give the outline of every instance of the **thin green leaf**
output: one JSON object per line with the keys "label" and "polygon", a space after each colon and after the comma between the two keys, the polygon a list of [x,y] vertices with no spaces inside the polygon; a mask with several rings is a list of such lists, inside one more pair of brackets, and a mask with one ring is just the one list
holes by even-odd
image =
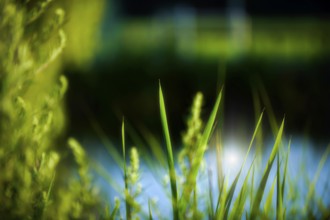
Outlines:
{"label": "thin green leaf", "polygon": [[323,154],[321,159],[319,163],[312,182],[310,185],[307,196],[306,200],[305,205],[304,211],[306,212],[308,211],[308,207],[312,198],[313,195],[315,191],[315,187],[318,180],[320,176],[321,172],[322,168],[323,170],[324,165],[327,160],[330,153],[330,144],[329,144],[326,150]]}
{"label": "thin green leaf", "polygon": [[276,208],[276,219],[279,220],[283,220],[283,205],[282,194],[281,179],[279,155],[277,157],[277,191]]}
{"label": "thin green leaf", "polygon": [[219,195],[218,201],[217,203],[217,207],[215,215],[215,217],[217,220],[220,219],[224,219],[225,209],[225,203],[227,196],[227,194],[228,180],[226,179],[223,184],[222,192]]}
{"label": "thin green leaf", "polygon": [[126,215],[126,219],[130,220],[131,218],[132,220],[131,208],[131,204],[130,206],[128,191],[129,191],[128,187],[128,178],[127,174],[126,159],[125,134],[125,124],[124,119],[123,117],[121,130],[122,136],[122,148],[124,163],[123,167],[124,169],[124,173],[125,193],[125,197]]}
{"label": "thin green leaf", "polygon": [[179,218],[179,212],[177,204],[178,202],[176,179],[176,174],[174,166],[174,162],[173,157],[172,148],[169,130],[167,120],[166,111],[163,94],[160,82],[159,83],[159,99],[161,120],[164,134],[165,138],[168,156],[168,161],[169,171],[171,190],[172,196],[173,220],[178,220]]}
{"label": "thin green leaf", "polygon": [[248,193],[248,178],[250,177],[250,173],[254,164],[256,157],[255,157],[251,164],[249,169],[247,175],[246,175],[238,197],[235,202],[233,208],[229,217],[230,220],[242,219],[244,208]]}
{"label": "thin green leaf", "polygon": [[115,220],[116,218],[116,216],[119,210],[120,206],[120,200],[119,199],[115,199],[115,206],[111,214],[110,218],[111,220]]}
{"label": "thin green leaf", "polygon": [[262,198],[269,174],[271,169],[280,144],[281,143],[284,125],[284,120],[285,122],[284,118],[283,120],[276,138],[272,151],[268,160],[268,163],[265,170],[258,188],[257,193],[254,199],[252,206],[251,214],[251,218],[252,220],[256,218],[258,213],[259,213],[259,209]]}
{"label": "thin green leaf", "polygon": [[212,184],[212,172],[210,168],[208,171],[208,176],[209,192],[209,201],[210,199],[209,208],[209,215],[212,220],[214,218],[213,213],[214,215],[214,208],[213,199]]}
{"label": "thin green leaf", "polygon": [[227,219],[228,214],[233,196],[241,173],[244,167],[250,151],[252,147],[253,143],[257,133],[258,133],[259,127],[261,123],[263,115],[263,111],[260,116],[255,129],[249,145],[248,150],[245,156],[243,163],[230,188],[226,201],[226,209],[225,213],[224,218]]}
{"label": "thin green leaf", "polygon": [[288,162],[290,154],[291,144],[291,137],[288,144],[288,148],[286,158],[284,171],[283,176],[281,192],[282,194],[282,200],[284,197],[284,193],[286,181],[287,170],[288,166]]}
{"label": "thin green leaf", "polygon": [[149,220],[153,220],[153,218],[151,208],[150,200],[149,198],[148,203],[149,216]]}

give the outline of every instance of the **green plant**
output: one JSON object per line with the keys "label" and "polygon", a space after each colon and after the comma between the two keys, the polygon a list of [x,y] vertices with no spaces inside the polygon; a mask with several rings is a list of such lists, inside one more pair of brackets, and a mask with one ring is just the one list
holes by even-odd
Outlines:
{"label": "green plant", "polygon": [[[277,132],[274,144],[263,172],[258,181],[255,180],[255,169],[259,172],[260,168],[255,168],[255,159],[262,156],[260,150],[255,151],[254,159],[249,166],[246,172],[243,172],[247,165],[247,160],[252,149],[261,130],[260,131],[264,112],[261,112],[254,131],[244,159],[238,172],[232,182],[229,182],[227,176],[219,176],[220,182],[218,192],[219,192],[215,208],[213,202],[213,194],[210,183],[210,191],[205,190],[199,193],[196,189],[203,159],[207,144],[214,126],[215,119],[221,98],[221,91],[218,97],[210,117],[206,124],[205,128],[203,128],[200,116],[202,97],[200,93],[196,95],[187,124],[187,131],[183,135],[183,147],[179,153],[179,158],[178,162],[181,168],[183,181],[178,181],[178,172],[175,167],[176,163],[174,157],[167,118],[163,92],[160,85],[159,87],[160,113],[162,122],[167,151],[168,173],[171,192],[170,199],[172,203],[173,219],[199,219],[208,217],[211,219],[230,219],[232,220],[245,218],[248,219],[287,219],[290,208],[286,204],[292,202],[288,199],[286,191],[290,194],[290,189],[285,190],[289,179],[287,175],[290,148],[291,144],[291,139],[288,143],[287,151],[283,145],[284,119],[279,127],[271,115],[269,118]],[[328,156],[329,149],[324,154],[315,177],[314,182],[310,187],[305,204],[310,204],[310,198],[313,194],[314,188],[320,172]],[[200,209],[199,204],[205,194],[210,194],[210,202],[206,208]],[[269,182],[270,174],[273,167],[276,167],[276,173],[270,188],[266,188],[267,182]],[[311,213],[307,207],[294,215],[306,218],[309,212]],[[149,199],[148,204],[149,219],[153,219],[153,210]],[[330,213],[323,211],[318,216],[325,219]],[[152,152],[160,153],[162,149],[153,149]],[[127,176],[127,172],[124,168],[125,183]],[[131,208],[130,203],[125,206]],[[124,125],[122,130],[124,138]],[[272,205],[275,198],[275,206]],[[125,195],[126,201],[129,196]],[[123,147],[125,142],[123,137]],[[261,202],[264,198],[265,203]],[[253,189],[256,184],[257,188]]]}
{"label": "green plant", "polygon": [[70,139],[69,143],[79,167],[79,173],[80,179],[72,178],[68,181],[64,181],[65,175],[59,168],[59,164],[64,155],[57,146],[66,144],[60,138],[65,127],[65,113],[63,109],[63,101],[68,85],[66,77],[60,74],[61,70],[61,63],[59,57],[62,53],[66,45],[67,36],[63,30],[65,19],[65,11],[50,0],[1,0],[0,5],[0,156],[0,216],[10,219],[59,219],[96,218],[95,205],[99,202],[90,185],[90,179],[83,149],[74,139]]}

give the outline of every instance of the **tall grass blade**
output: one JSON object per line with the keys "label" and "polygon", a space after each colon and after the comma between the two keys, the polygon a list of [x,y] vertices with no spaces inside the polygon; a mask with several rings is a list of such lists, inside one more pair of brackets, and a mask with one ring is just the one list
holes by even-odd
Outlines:
{"label": "tall grass blade", "polygon": [[226,208],[224,218],[227,219],[228,214],[233,197],[238,181],[239,178],[244,167],[250,151],[252,147],[253,143],[260,126],[262,119],[263,115],[263,111],[260,116],[255,129],[249,145],[248,150],[246,154],[243,162],[240,169],[233,182],[230,188],[228,195],[226,199]]}
{"label": "tall grass blade", "polygon": [[125,197],[126,215],[126,219],[128,220],[132,219],[131,208],[130,201],[129,203],[129,198],[128,179],[127,172],[126,159],[125,134],[125,124],[124,119],[123,117],[121,130],[122,138],[122,150],[124,162],[123,168],[124,170],[124,175],[125,193]]}
{"label": "tall grass blade", "polygon": [[117,164],[121,167],[123,166],[123,161],[120,154],[115,146],[110,140],[101,126],[95,118],[94,114],[92,112],[87,105],[86,103],[83,107],[83,109],[92,128],[93,129],[100,140],[105,147],[109,154]]}
{"label": "tall grass blade", "polygon": [[227,197],[227,193],[228,181],[229,180],[225,179],[223,184],[222,185],[222,189],[220,193],[219,194],[215,216],[215,219],[217,220],[224,219],[225,209],[225,202]]}
{"label": "tall grass blade", "polygon": [[120,206],[120,200],[119,199],[115,199],[115,206],[110,216],[110,220],[115,220],[116,218],[116,216],[119,210]]}
{"label": "tall grass blade", "polygon": [[254,185],[255,175],[255,167],[253,167],[252,172],[251,182],[250,195],[250,205],[251,205],[253,204],[254,196],[253,197],[254,193],[254,187],[255,183]]}
{"label": "tall grass blade", "polygon": [[90,165],[93,170],[99,175],[107,181],[107,182],[116,192],[121,193],[122,191],[122,186],[120,186],[117,182],[109,172],[109,171],[102,166],[101,166],[99,162],[94,160],[90,160]]}
{"label": "tall grass blade", "polygon": [[222,187],[223,180],[223,176],[222,159],[221,160],[222,152],[222,148],[221,133],[216,133],[219,135],[216,135],[216,159],[217,167],[216,165],[217,175],[217,181],[218,187],[219,193]]}
{"label": "tall grass blade", "polygon": [[261,98],[267,110],[267,113],[269,120],[272,131],[274,135],[275,136],[278,132],[278,123],[277,125],[275,114],[272,106],[271,103],[270,99],[266,90],[263,84],[259,78],[258,80],[257,80],[260,92]]}
{"label": "tall grass blade", "polygon": [[233,208],[229,216],[229,219],[231,220],[242,219],[243,214],[245,205],[247,199],[248,191],[248,178],[250,177],[250,173],[254,164],[256,157],[255,157],[251,164],[249,169],[247,175],[246,175],[238,197],[235,201]]}
{"label": "tall grass blade", "polygon": [[[127,135],[128,138],[129,136],[131,141],[137,146],[139,146],[139,152],[142,153],[143,160],[145,164],[150,170],[153,174],[157,175],[157,170],[155,166],[154,167],[154,162],[150,156],[147,147],[148,147],[147,143],[152,148],[158,148],[156,147],[160,144],[154,141],[154,137],[151,144],[148,135],[146,138],[142,132],[143,130],[140,126],[138,130],[133,127],[132,124],[125,120],[125,131]],[[164,154],[162,154],[160,160],[159,157],[156,157],[159,163],[166,166],[166,159],[164,158]],[[160,180],[161,178],[162,177],[158,176],[157,180]]]}
{"label": "tall grass blade", "polygon": [[304,212],[307,213],[308,209],[308,207],[315,191],[316,184],[320,176],[320,175],[325,163],[327,160],[330,153],[330,144],[329,144],[322,156],[322,157],[319,163],[316,171],[312,182],[310,185],[307,196],[305,203]]}
{"label": "tall grass blade", "polygon": [[153,220],[153,218],[151,208],[150,200],[148,200],[148,206],[149,216],[149,220]]}
{"label": "tall grass blade", "polygon": [[285,119],[283,119],[283,120],[277,135],[272,151],[268,160],[268,162],[265,170],[260,183],[255,197],[252,205],[251,214],[251,218],[249,219],[256,219],[257,216],[259,212],[259,209],[262,198],[266,185],[268,177],[277,153],[279,148],[280,143],[281,143]]}
{"label": "tall grass blade", "polygon": [[166,166],[166,160],[164,157],[164,153],[160,143],[158,139],[145,127],[140,127],[140,131],[141,131],[143,136],[151,150],[152,153],[156,158],[162,166]]}
{"label": "tall grass blade", "polygon": [[159,95],[160,113],[163,130],[165,138],[168,156],[167,161],[168,161],[169,171],[169,172],[172,197],[173,219],[175,220],[179,220],[178,200],[176,180],[176,174],[174,164],[171,141],[170,136],[167,119],[163,93],[162,90],[160,82],[159,83]]}
{"label": "tall grass blade", "polygon": [[210,168],[208,171],[208,176],[209,192],[209,201],[210,199],[209,208],[209,216],[212,220],[214,217],[213,215],[214,211],[213,196],[212,187],[212,172]]}
{"label": "tall grass blade", "polygon": [[276,219],[279,220],[283,220],[283,204],[282,193],[281,178],[280,167],[280,163],[279,154],[277,157],[277,190],[276,208]]}
{"label": "tall grass blade", "polygon": [[[261,101],[256,88],[254,87],[256,86],[252,86],[251,85],[254,108],[256,123],[257,123],[258,116],[262,113],[261,108]],[[263,135],[262,130],[262,126],[256,137],[256,150],[257,160],[256,158],[257,164],[261,164],[262,156]]]}
{"label": "tall grass blade", "polygon": [[291,137],[288,144],[288,148],[286,158],[284,170],[282,184],[281,192],[282,194],[282,200],[284,197],[284,193],[286,181],[286,178],[288,166],[288,162],[290,154],[291,144]]}

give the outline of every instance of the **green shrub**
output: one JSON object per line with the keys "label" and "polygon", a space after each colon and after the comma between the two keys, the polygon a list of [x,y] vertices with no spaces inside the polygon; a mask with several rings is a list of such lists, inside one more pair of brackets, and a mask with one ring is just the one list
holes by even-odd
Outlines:
{"label": "green shrub", "polygon": [[63,107],[64,96],[69,84],[65,77],[59,74],[62,66],[60,56],[65,47],[67,36],[63,30],[63,26],[66,18],[64,10],[58,7],[49,0],[1,0],[0,7],[0,122],[0,215],[9,219],[64,219],[95,218],[98,214],[95,209],[98,200],[94,195],[87,172],[87,167],[78,156],[79,146],[74,140],[68,140],[80,169],[80,179],[72,178],[64,182],[62,174],[56,174],[59,162],[62,158],[58,150],[59,145],[65,145],[59,138],[65,127],[65,119]]}

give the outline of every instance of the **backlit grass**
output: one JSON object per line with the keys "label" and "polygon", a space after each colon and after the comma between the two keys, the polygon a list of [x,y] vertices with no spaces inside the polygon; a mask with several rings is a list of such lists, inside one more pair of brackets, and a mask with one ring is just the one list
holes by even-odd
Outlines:
{"label": "backlit grass", "polygon": [[[245,156],[239,160],[240,168],[234,172],[220,171],[230,163],[230,159],[224,158],[224,150],[221,143],[216,156],[218,162],[212,162],[206,154],[208,152],[215,153],[214,149],[210,149],[211,138],[218,135],[219,129],[215,129],[215,122],[222,119],[216,118],[221,99],[221,91],[219,95],[209,118],[204,127],[199,114],[202,105],[197,103],[202,102],[201,93],[197,94],[191,110],[191,115],[188,119],[187,130],[183,135],[183,148],[178,152],[173,150],[170,135],[170,125],[167,120],[165,98],[161,86],[159,86],[159,102],[161,122],[163,126],[166,154],[150,133],[140,138],[151,139],[147,145],[154,144],[150,154],[144,152],[141,147],[142,161],[146,159],[144,171],[153,173],[155,179],[159,179],[164,174],[165,182],[158,181],[159,186],[158,191],[152,191],[151,196],[148,192],[150,185],[142,186],[142,191],[134,202],[127,199],[127,194],[121,198],[126,201],[126,208],[122,207],[116,217],[124,216],[126,209],[126,218],[131,218],[127,213],[133,203],[139,202],[139,213],[135,213],[137,217],[153,219],[267,219],[325,219],[329,218],[329,211],[325,208],[329,206],[329,201],[324,194],[322,199],[319,194],[315,193],[315,185],[325,164],[328,157],[330,147],[327,148],[320,161],[314,177],[304,188],[307,193],[298,188],[299,183],[293,178],[289,176],[291,140],[287,141],[284,136],[285,120],[278,126],[275,119],[270,117],[272,125],[277,128],[272,146],[269,153],[264,152],[267,143],[262,143],[265,147],[256,149],[257,139],[262,127],[264,112],[261,111],[249,144],[243,149]],[[166,166],[157,159],[161,154],[168,161]],[[152,199],[157,196],[169,202],[160,201],[158,206]],[[122,195],[123,188],[113,194]],[[298,175],[303,175],[303,170],[297,170]],[[127,172],[124,164],[124,178]],[[112,181],[119,181],[115,175]],[[304,204],[295,207],[295,203]],[[141,183],[149,181],[141,179]],[[170,217],[168,213],[169,209],[172,213]],[[122,126],[123,138],[125,132]],[[124,180],[126,186],[127,176]],[[161,167],[161,171],[155,167]],[[165,198],[160,194],[166,194]],[[142,171],[141,177],[145,176]],[[259,157],[260,161],[255,160]],[[191,152],[187,152],[189,148]]]}
{"label": "backlit grass", "polygon": [[[306,161],[301,162],[303,166],[297,167],[291,139],[285,138],[285,119],[280,124],[275,117],[265,88],[260,84],[253,89],[256,118],[256,124],[249,143],[241,149],[243,157],[228,154],[228,146],[224,143],[221,125],[221,107],[222,89],[218,94],[213,107],[206,121],[202,120],[203,95],[199,92],[194,99],[186,130],[183,134],[181,146],[175,148],[171,135],[171,124],[166,111],[166,103],[171,101],[159,85],[159,95],[160,125],[163,129],[163,139],[158,139],[148,128],[141,127],[137,133],[128,120],[122,122],[121,133],[121,145],[111,141],[91,114],[88,118],[110,157],[111,166],[104,166],[103,161],[92,157],[77,139],[61,137],[65,126],[64,100],[69,84],[65,76],[61,75],[61,64],[59,60],[65,47],[74,36],[67,37],[64,27],[66,11],[47,0],[24,1],[2,0],[0,4],[0,167],[0,217],[6,219],[167,219],[326,219],[330,219],[329,182],[329,175],[324,170],[329,163],[330,144],[317,162],[313,157],[313,164],[318,164],[312,171],[314,175],[310,176],[307,171],[311,169]],[[75,55],[79,49],[66,53],[73,56],[70,62],[80,65],[87,60],[95,42],[85,43],[88,52],[79,56]],[[262,127],[266,113],[274,137],[269,151],[265,132]],[[101,185],[95,183],[100,176],[108,183],[101,189]],[[102,193],[111,189],[111,198],[103,198]],[[96,12],[104,4],[95,4]],[[95,23],[100,17],[96,17],[89,22]],[[264,104],[268,111],[260,111]],[[306,47],[310,54],[314,53],[311,48]],[[201,44],[201,48],[208,50],[207,46]],[[72,19],[81,21],[79,16]],[[78,27],[72,32],[80,32]],[[133,141],[134,146],[126,146]],[[158,190],[152,191],[155,186]]]}

